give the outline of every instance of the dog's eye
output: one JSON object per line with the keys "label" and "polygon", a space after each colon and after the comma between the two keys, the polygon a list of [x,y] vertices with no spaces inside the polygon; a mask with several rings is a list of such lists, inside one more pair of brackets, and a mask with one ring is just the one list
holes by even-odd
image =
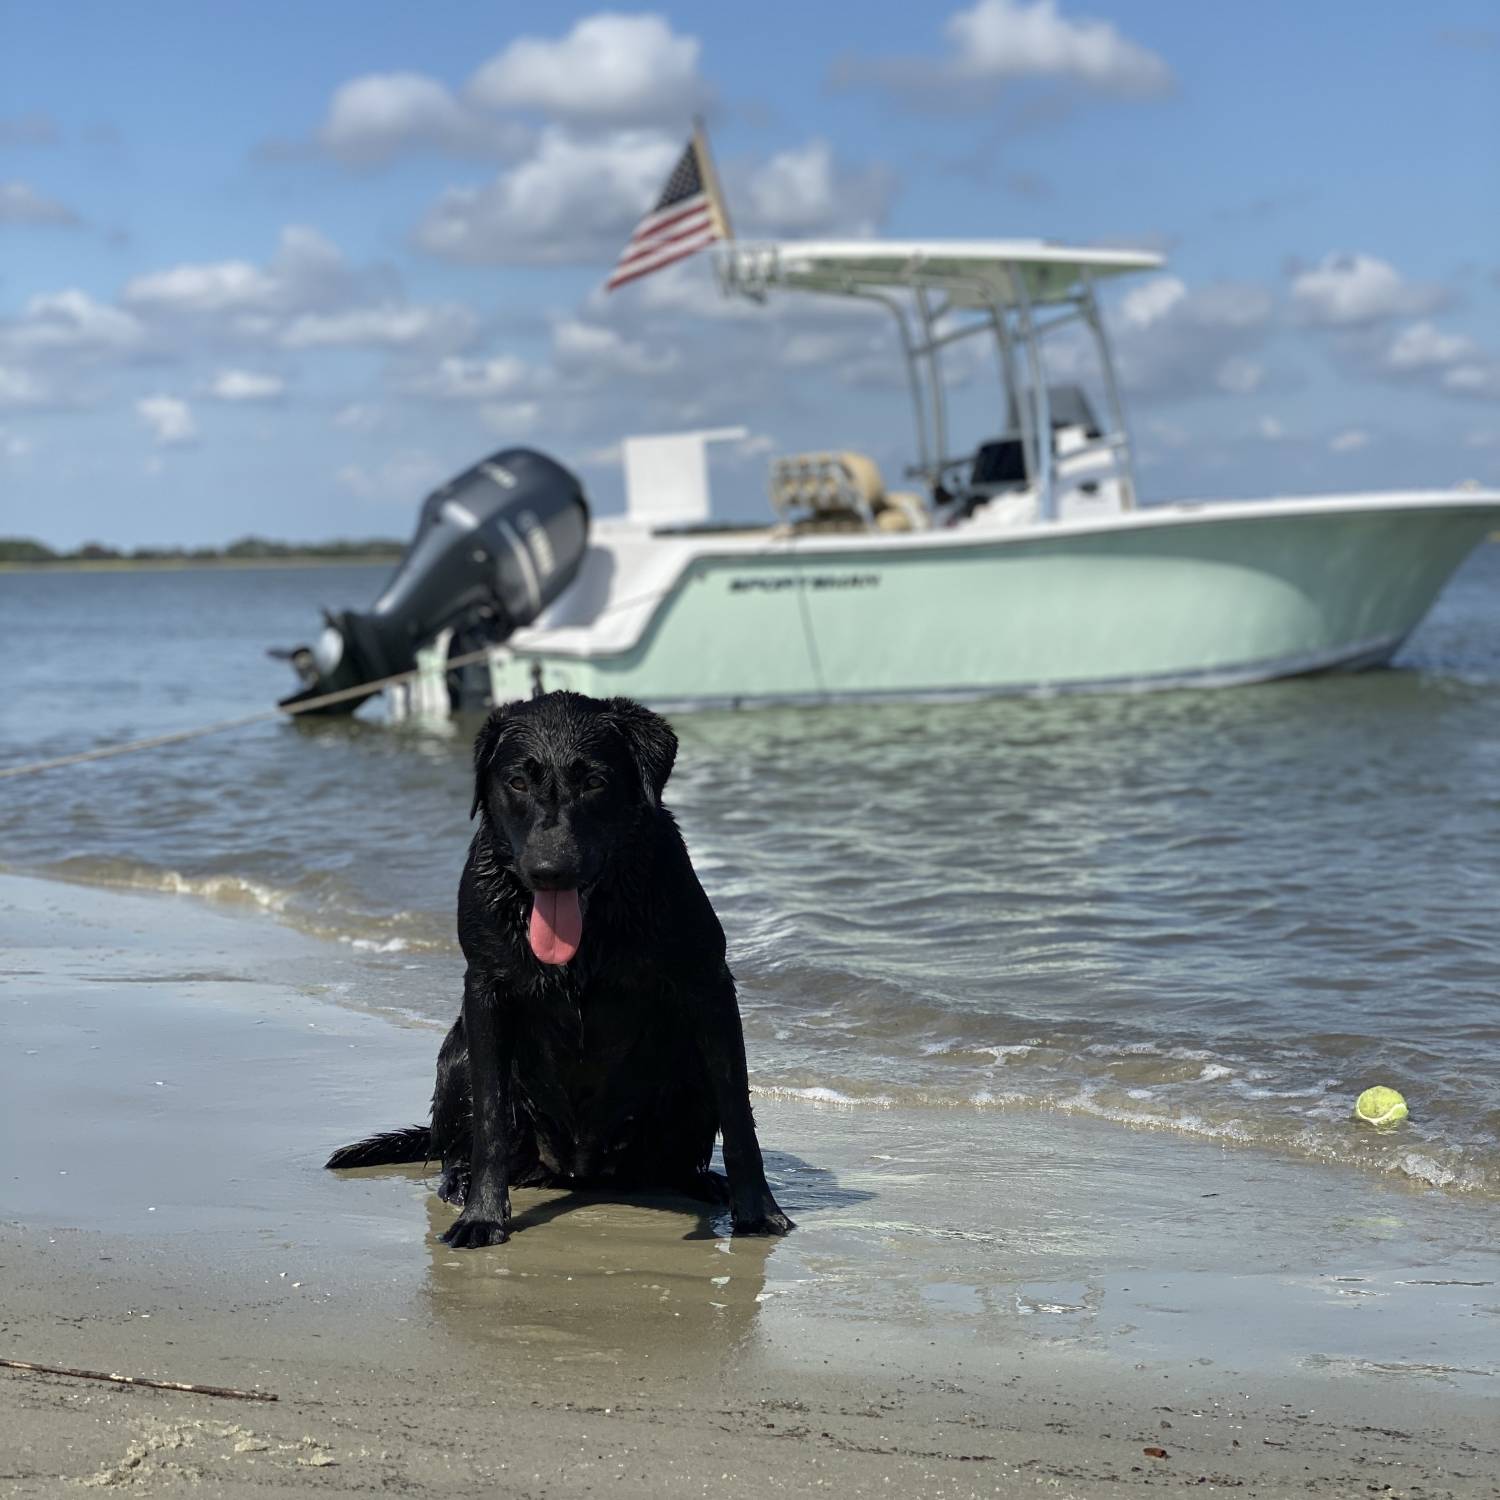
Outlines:
{"label": "dog's eye", "polygon": [[527,784],[523,777],[517,776],[509,780],[508,785],[511,789],[519,793],[524,793],[527,789]]}
{"label": "dog's eye", "polygon": [[584,784],[585,789],[590,791],[603,789],[607,784],[604,777],[598,774],[591,774],[587,778]]}

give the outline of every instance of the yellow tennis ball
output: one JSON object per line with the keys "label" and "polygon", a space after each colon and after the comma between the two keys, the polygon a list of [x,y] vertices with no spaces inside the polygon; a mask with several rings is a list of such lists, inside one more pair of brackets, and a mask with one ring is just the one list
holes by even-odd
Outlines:
{"label": "yellow tennis ball", "polygon": [[1408,1105],[1400,1092],[1390,1087],[1376,1086],[1367,1089],[1359,1095],[1355,1108],[1356,1118],[1378,1127],[1391,1127],[1408,1118]]}

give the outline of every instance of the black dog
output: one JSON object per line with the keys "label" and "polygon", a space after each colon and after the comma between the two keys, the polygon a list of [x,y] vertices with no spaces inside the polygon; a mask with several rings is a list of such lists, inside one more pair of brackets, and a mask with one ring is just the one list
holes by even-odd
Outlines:
{"label": "black dog", "polygon": [[[499,1244],[507,1240],[511,1185],[678,1191],[730,1203],[735,1234],[783,1233],[793,1227],[768,1188],[750,1106],[741,1022],[722,928],[696,876],[674,819],[660,801],[678,746],[666,721],[632,701],[558,692],[493,711],[476,740],[473,814],[482,813],[458,890],[458,933],[467,964],[462,1011],[440,1049],[430,1126],[394,1131],[339,1150],[326,1165],[337,1168],[442,1158],[441,1194],[463,1210],[442,1239],[458,1248]],[[728,1182],[707,1169],[716,1136],[722,1131]]]}

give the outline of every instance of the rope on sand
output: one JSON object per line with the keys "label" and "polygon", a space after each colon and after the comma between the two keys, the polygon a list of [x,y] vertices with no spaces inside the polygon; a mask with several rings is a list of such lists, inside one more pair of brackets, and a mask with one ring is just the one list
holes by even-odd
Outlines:
{"label": "rope on sand", "polygon": [[[0,780],[4,780],[101,760],[216,734],[284,716],[296,716],[357,697],[368,696],[385,688],[414,680],[422,674],[423,669],[417,668],[291,704],[187,729],[101,747],[68,755],[0,769]],[[484,648],[448,658],[442,670],[451,670],[487,659],[493,648]]]}
{"label": "rope on sand", "polygon": [[278,1394],[193,1383],[160,1380],[152,1378],[86,1370],[0,1358],[0,1367],[27,1372],[97,1380],[114,1383],[238,1399],[267,1402],[278,1402]]}

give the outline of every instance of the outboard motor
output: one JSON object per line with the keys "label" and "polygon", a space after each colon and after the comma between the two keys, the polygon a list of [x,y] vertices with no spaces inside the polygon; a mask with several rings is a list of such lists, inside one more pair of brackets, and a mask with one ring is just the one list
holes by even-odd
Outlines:
{"label": "outboard motor", "polygon": [[[589,513],[579,481],[571,472],[540,452],[516,447],[495,453],[426,497],[413,541],[370,611],[325,613],[326,628],[317,644],[286,652],[303,681],[302,690],[280,701],[283,707],[416,668],[416,652],[446,627],[472,640],[504,641],[514,629],[531,622],[574,579],[585,550]],[[373,692],[308,711],[323,714],[350,714]]]}

